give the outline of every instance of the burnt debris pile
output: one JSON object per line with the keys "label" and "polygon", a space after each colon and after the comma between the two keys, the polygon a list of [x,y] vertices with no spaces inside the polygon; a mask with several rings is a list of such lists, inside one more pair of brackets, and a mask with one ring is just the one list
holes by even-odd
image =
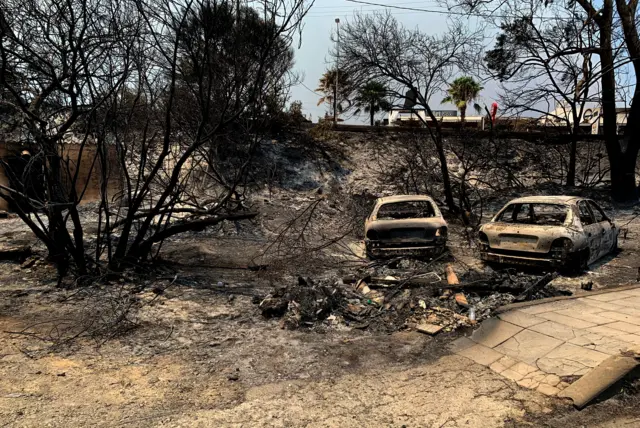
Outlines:
{"label": "burnt debris pile", "polygon": [[276,287],[273,292],[255,301],[265,318],[280,318],[282,328],[353,328],[381,332],[391,332],[404,329],[411,329],[432,335],[451,332],[462,327],[470,327],[492,315],[497,308],[511,303],[570,294],[551,285],[557,274],[553,273],[523,273],[513,269],[493,270],[487,267],[482,270],[473,269],[459,264],[440,261],[426,262],[408,259],[397,259],[373,263],[349,275],[339,278],[332,277],[311,279],[300,277],[290,285],[283,287]]}

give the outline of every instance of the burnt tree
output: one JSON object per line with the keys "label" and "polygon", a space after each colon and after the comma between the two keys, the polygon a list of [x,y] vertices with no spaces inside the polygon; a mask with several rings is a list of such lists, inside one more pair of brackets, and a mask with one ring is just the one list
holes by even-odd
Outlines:
{"label": "burnt tree", "polygon": [[375,13],[370,15],[357,14],[341,27],[341,40],[339,46],[339,54],[341,65],[351,76],[354,81],[363,81],[378,80],[388,88],[388,95],[395,99],[396,105],[403,105],[407,99],[426,112],[427,120],[417,115],[428,130],[438,155],[446,204],[453,213],[459,211],[454,199],[448,169],[441,123],[435,115],[430,104],[433,96],[443,93],[449,79],[454,75],[471,67],[480,52],[480,34],[468,31],[466,26],[459,22],[453,24],[445,34],[436,37],[402,27],[390,13]]}
{"label": "burnt tree", "polygon": [[[0,82],[4,103],[37,160],[33,165],[43,165],[44,193],[33,199],[22,187],[0,187],[0,196],[27,210],[18,210],[18,214],[48,248],[50,258],[59,265],[61,277],[71,265],[80,276],[143,261],[158,254],[164,240],[180,233],[200,230],[223,221],[246,219],[257,214],[246,205],[247,173],[256,166],[252,154],[264,138],[278,106],[284,106],[291,80],[292,49],[312,0],[278,0],[235,7],[232,0],[116,0],[20,1],[8,0],[2,10],[0,32]],[[88,146],[101,183],[97,233],[87,236],[86,220],[78,210],[85,192],[77,187],[78,167]],[[121,192],[108,192],[110,166],[117,166],[124,184]],[[66,144],[72,141],[80,148],[77,160],[64,156]]]}
{"label": "burnt tree", "polygon": [[[131,53],[140,30],[135,9],[128,4],[116,5],[93,0],[45,1],[9,1],[5,2],[1,11],[3,24],[0,29],[0,81],[9,118],[18,128],[14,135],[22,135],[33,156],[30,166],[41,168],[43,192],[31,198],[25,185],[0,187],[0,196],[12,203],[20,217],[46,246],[51,260],[57,263],[60,275],[64,275],[71,261],[81,276],[88,273],[88,262],[85,252],[84,229],[78,210],[85,189],[77,186],[79,170],[64,153],[65,143],[76,143],[79,148],[75,163],[79,164],[87,153],[85,148],[92,143],[90,124],[95,111],[117,92],[128,77],[131,66]],[[28,216],[27,211],[33,212],[35,217]]]}
{"label": "burnt tree", "polygon": [[[637,0],[604,0],[595,6],[590,0],[581,0],[557,2],[542,2],[534,4],[535,14],[531,15],[531,4],[520,0],[451,0],[452,6],[457,6],[474,13],[485,13],[492,22],[491,16],[509,17],[514,20],[529,18],[535,29],[543,28],[550,21],[567,21],[577,18],[581,20],[579,40],[589,42],[578,44],[559,53],[555,56],[574,56],[578,54],[592,61],[599,58],[599,65],[592,67],[595,71],[591,77],[591,85],[598,81],[600,85],[599,101],[602,105],[603,131],[610,168],[612,198],[618,201],[638,201],[636,170],[640,148],[640,91],[638,87],[640,66],[640,38],[637,31]],[[632,97],[622,100],[631,105],[623,135],[618,134],[616,103],[617,96],[625,92],[617,77],[626,72],[629,64],[633,66],[634,74],[633,82],[634,90]],[[568,36],[548,40],[552,46],[560,46]]]}
{"label": "burnt tree", "polygon": [[570,137],[569,161],[566,176],[566,185],[575,186],[577,142],[582,131],[580,126],[589,97],[595,91],[593,87],[597,81],[597,65],[592,62],[593,39],[589,24],[578,16],[541,20],[536,17],[536,13],[545,7],[531,3],[528,15],[503,21],[499,24],[501,31],[497,38],[494,48],[486,53],[485,60],[489,73],[502,82],[501,104],[504,112],[516,115],[531,113],[540,114],[543,125],[565,130]]}

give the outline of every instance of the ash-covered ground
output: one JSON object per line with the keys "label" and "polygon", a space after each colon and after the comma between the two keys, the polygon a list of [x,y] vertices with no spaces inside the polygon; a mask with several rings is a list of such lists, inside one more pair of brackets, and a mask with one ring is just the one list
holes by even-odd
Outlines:
{"label": "ash-covered ground", "polygon": [[[377,197],[403,193],[428,193],[442,204],[434,155],[427,142],[401,134],[341,132],[286,136],[265,142],[258,160],[265,166],[254,175],[249,204],[260,212],[259,218],[179,236],[165,243],[158,264],[129,272],[122,278],[87,287],[56,288],[55,268],[44,260],[44,250],[17,218],[0,219],[0,246],[30,246],[34,255],[0,264],[0,350],[0,422],[17,426],[213,426],[313,426],[319,419],[326,426],[416,426],[422,415],[434,415],[433,426],[446,426],[447,421],[469,426],[517,426],[561,413],[565,426],[575,417],[563,404],[520,389],[488,371],[466,367],[460,358],[446,355],[445,344],[458,335],[467,333],[497,308],[516,301],[579,293],[636,282],[638,276],[640,220],[638,208],[614,206],[607,195],[606,182],[600,186],[567,188],[551,181],[561,173],[540,165],[555,163],[558,152],[521,143],[449,153],[454,180],[472,176],[468,197],[471,210],[467,219],[444,212],[449,225],[448,251],[436,260],[397,259],[371,262],[362,256],[363,223]],[[549,272],[486,266],[477,259],[476,236],[478,226],[512,198],[538,194],[577,194],[590,196],[610,212],[621,229],[620,251],[599,261],[582,274],[548,276]],[[605,413],[627,418],[636,402],[631,398],[612,403],[590,418],[596,426],[606,422]],[[587,147],[582,157],[582,185],[598,174],[590,160],[597,148]],[[473,153],[497,149],[494,164],[478,164]],[[90,203],[82,210],[89,222],[98,220]],[[448,283],[447,269],[454,271],[458,284]],[[405,415],[391,421],[388,414]]]}

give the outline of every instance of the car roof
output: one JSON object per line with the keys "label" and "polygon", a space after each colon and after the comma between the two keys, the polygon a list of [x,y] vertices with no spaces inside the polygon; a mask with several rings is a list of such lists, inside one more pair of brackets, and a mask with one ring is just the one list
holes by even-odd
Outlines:
{"label": "car roof", "polygon": [[377,203],[382,204],[398,202],[415,201],[427,201],[434,202],[432,198],[426,195],[395,195],[386,197],[378,198]]}
{"label": "car roof", "polygon": [[568,205],[576,202],[585,198],[574,196],[556,195],[551,196],[530,196],[513,199],[508,203],[534,203],[563,204]]}

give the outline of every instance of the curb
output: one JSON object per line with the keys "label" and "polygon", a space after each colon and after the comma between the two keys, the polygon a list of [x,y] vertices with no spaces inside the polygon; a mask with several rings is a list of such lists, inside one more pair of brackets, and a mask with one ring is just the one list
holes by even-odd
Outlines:
{"label": "curb", "polygon": [[612,356],[604,361],[595,368],[583,376],[557,395],[561,398],[568,398],[572,400],[574,405],[577,409],[581,409],[623,379],[638,367],[640,363],[635,358],[622,356]]}

